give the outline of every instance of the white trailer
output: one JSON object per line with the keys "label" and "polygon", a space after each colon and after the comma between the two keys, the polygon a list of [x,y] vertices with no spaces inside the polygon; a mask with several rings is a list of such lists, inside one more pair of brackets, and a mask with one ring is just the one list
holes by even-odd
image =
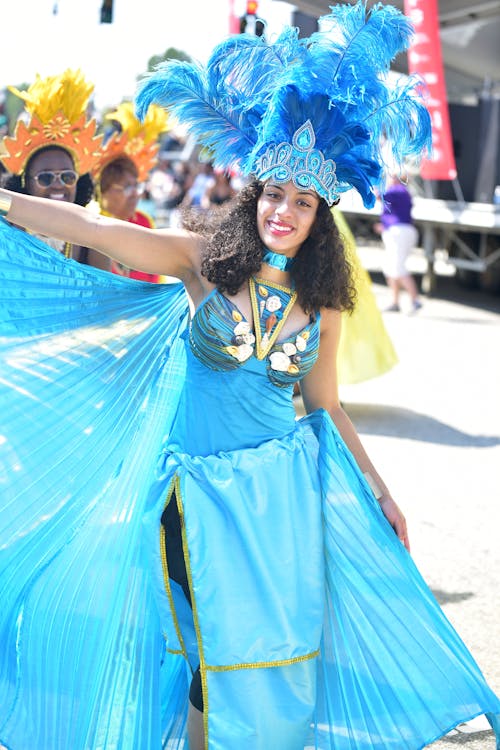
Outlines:
{"label": "white trailer", "polygon": [[[464,281],[470,281],[476,273],[484,286],[493,290],[500,288],[500,205],[462,201],[454,201],[415,196],[413,200],[412,217],[421,234],[421,242],[427,262],[427,270],[423,279],[423,291],[430,294],[434,291],[437,281],[434,267],[436,256],[439,250],[439,257],[457,268],[457,276]],[[341,197],[339,207],[347,218],[373,219],[374,224],[380,214],[380,205],[370,210],[364,207],[358,194],[354,191],[350,191]]]}

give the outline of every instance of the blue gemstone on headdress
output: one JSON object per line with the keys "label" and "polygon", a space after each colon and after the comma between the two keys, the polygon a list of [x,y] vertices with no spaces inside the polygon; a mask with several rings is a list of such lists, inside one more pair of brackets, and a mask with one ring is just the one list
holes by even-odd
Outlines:
{"label": "blue gemstone on headdress", "polygon": [[315,143],[315,134],[310,121],[308,121],[296,131],[293,136],[293,144],[297,149],[306,151],[313,148]]}
{"label": "blue gemstone on headdress", "polygon": [[256,160],[255,167],[253,171],[258,180],[266,180],[272,178],[279,183],[293,182],[297,188],[313,189],[331,205],[338,199],[338,181],[336,175],[336,166],[334,160],[326,159],[321,151],[315,148],[316,137],[311,123],[308,119],[304,124],[297,129],[293,135],[291,143],[284,142],[269,145],[265,152]]}
{"label": "blue gemstone on headdress", "polygon": [[286,182],[291,179],[291,175],[288,169],[284,167],[277,166],[274,170],[274,174],[278,182]]}

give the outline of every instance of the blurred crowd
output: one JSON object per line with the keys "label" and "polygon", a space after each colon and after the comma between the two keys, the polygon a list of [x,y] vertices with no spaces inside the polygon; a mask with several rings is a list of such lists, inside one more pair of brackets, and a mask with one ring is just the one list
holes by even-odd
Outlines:
{"label": "blurred crowd", "polygon": [[[159,226],[178,226],[180,211],[184,208],[196,208],[204,212],[225,204],[236,196],[245,181],[236,173],[228,174],[221,170],[214,169],[211,163],[199,161],[198,153],[193,151],[188,158],[182,156],[176,157],[175,152],[161,150],[159,154],[158,161],[150,173],[141,198],[141,205],[150,212]],[[179,155],[183,153],[183,145],[180,144]]]}

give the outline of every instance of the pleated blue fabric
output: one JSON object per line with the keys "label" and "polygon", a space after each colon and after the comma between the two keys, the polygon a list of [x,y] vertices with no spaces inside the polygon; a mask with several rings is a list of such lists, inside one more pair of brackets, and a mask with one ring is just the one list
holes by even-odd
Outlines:
{"label": "pleated blue fabric", "polygon": [[[69,262],[37,240],[0,222],[0,454],[2,459],[0,529],[0,743],[10,750],[138,750],[186,750],[185,723],[191,669],[201,666],[207,750],[397,750],[422,748],[463,720],[486,713],[500,743],[500,703],[393,532],[328,414],[322,410],[296,421],[291,404],[292,388],[275,387],[267,373],[268,363],[251,358],[231,373],[208,368],[190,350],[187,299],[181,284],[148,285]],[[194,608],[181,603],[180,587],[166,581],[159,519],[173,487],[182,521],[183,549]]]}
{"label": "pleated blue fabric", "polygon": [[322,479],[326,561],[326,603],[319,671],[313,746],[325,750],[377,750],[421,748],[442,736],[459,723],[485,713],[496,735],[496,747],[500,746],[499,701],[487,685],[475,661],[447,618],[407,552],[395,536],[357,465],[327,414],[315,413],[309,419],[320,442],[319,459]]}
{"label": "pleated blue fabric", "polygon": [[179,342],[187,321],[187,301],[181,285],[157,286],[116,277],[67,260],[38,240],[1,222],[0,450],[2,455],[0,533],[0,743],[13,750],[79,748],[159,749],[171,722],[182,737],[185,700],[181,697],[179,711],[166,707],[184,694],[174,686],[186,682],[185,668],[179,660],[164,660],[165,649],[141,548],[143,488],[152,472],[185,370]]}

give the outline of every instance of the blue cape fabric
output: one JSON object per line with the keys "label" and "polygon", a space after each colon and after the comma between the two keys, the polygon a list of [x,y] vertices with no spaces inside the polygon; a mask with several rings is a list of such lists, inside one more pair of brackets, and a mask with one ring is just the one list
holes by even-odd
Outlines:
{"label": "blue cape fabric", "polygon": [[1,302],[0,375],[1,433],[0,594],[0,741],[10,748],[159,748],[169,720],[160,719],[159,695],[164,695],[166,704],[184,694],[170,687],[178,680],[187,681],[183,666],[164,659],[164,646],[141,549],[143,488],[153,476],[155,462],[172,414],[185,369],[179,337],[187,323],[187,300],[181,284],[158,286],[114,276],[67,260],[42,242],[1,222]]}

